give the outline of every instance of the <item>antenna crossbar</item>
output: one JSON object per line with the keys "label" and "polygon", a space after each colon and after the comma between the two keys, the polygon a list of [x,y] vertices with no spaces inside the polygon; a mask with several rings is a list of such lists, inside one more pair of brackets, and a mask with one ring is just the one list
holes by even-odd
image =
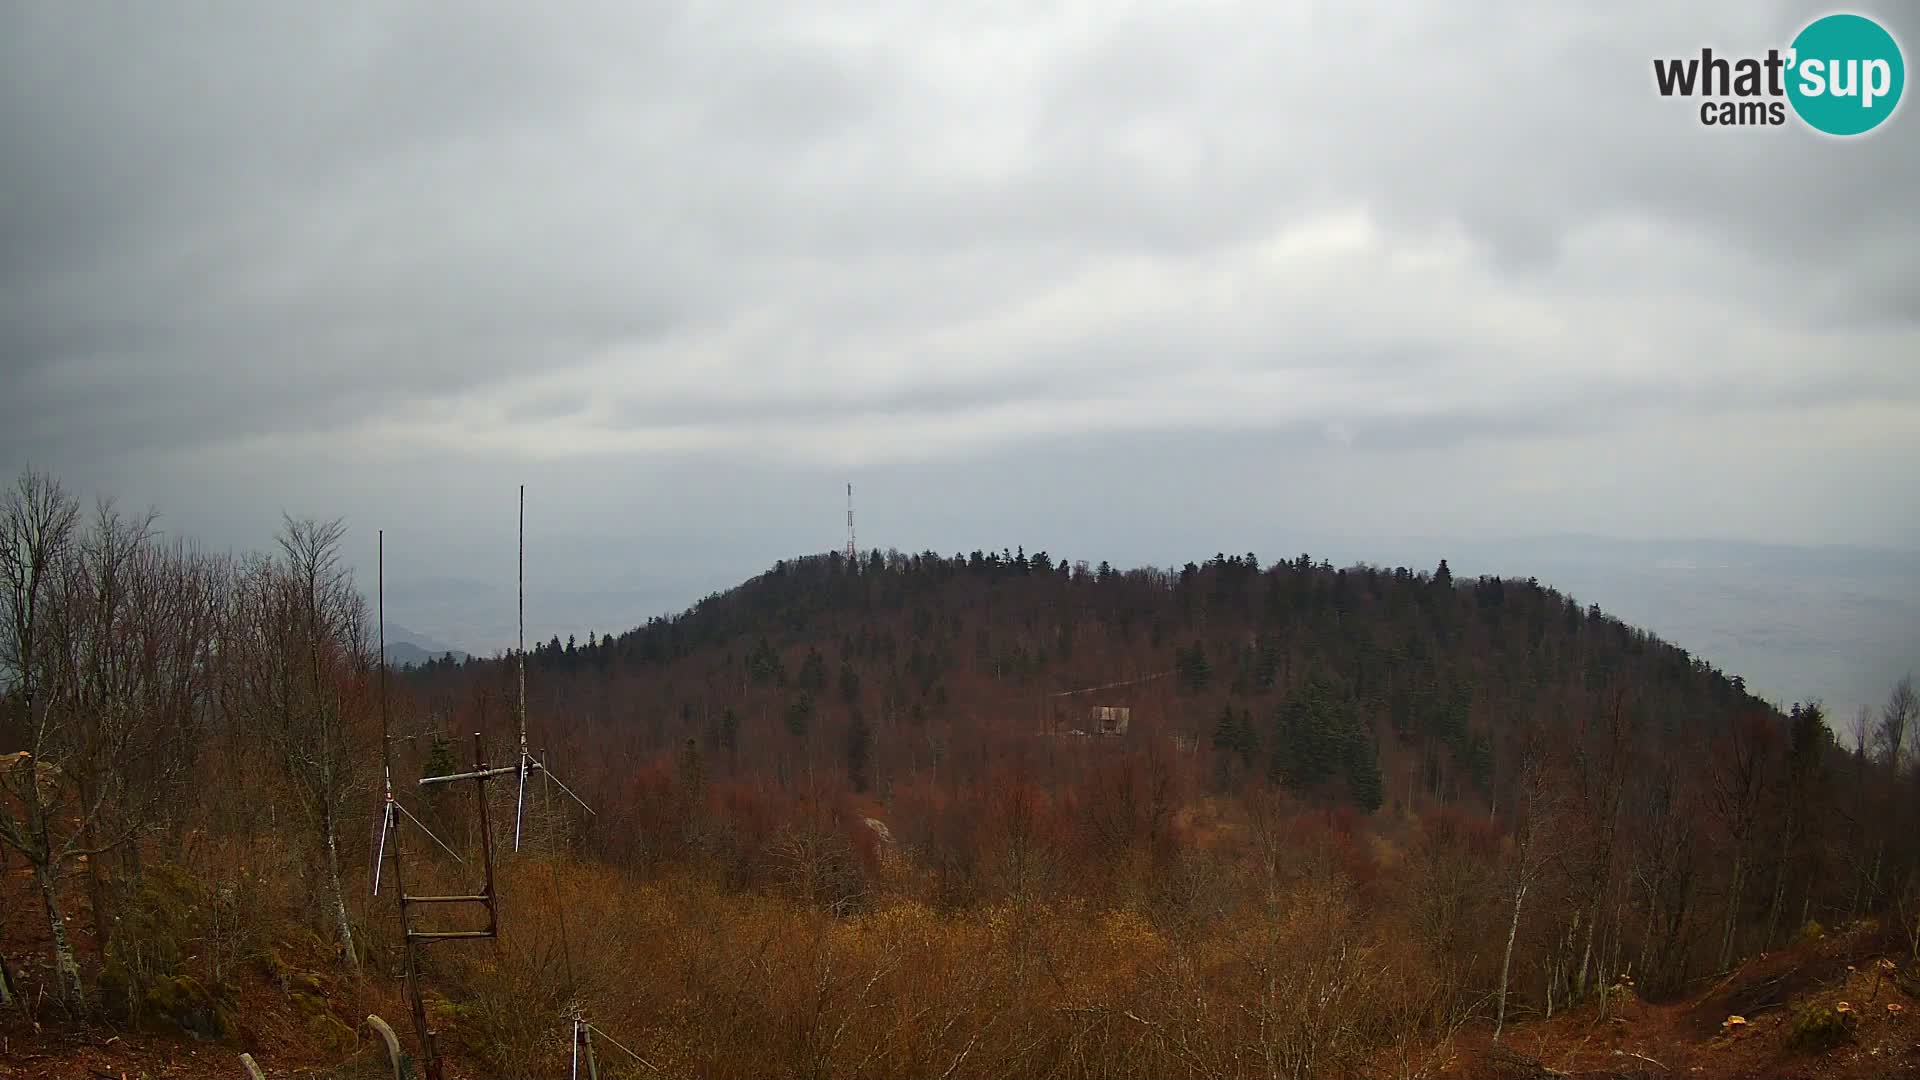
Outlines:
{"label": "antenna crossbar", "polygon": [[510,765],[494,767],[434,777],[423,777],[417,782],[423,787],[433,785],[469,780],[481,780],[497,776],[515,773],[519,767]]}

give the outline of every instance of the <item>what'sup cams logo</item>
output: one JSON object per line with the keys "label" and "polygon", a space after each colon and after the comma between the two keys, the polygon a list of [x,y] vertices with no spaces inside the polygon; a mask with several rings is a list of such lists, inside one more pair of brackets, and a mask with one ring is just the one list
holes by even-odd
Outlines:
{"label": "what'sup cams logo", "polygon": [[1906,76],[1901,49],[1891,33],[1874,20],[1855,14],[1833,14],[1813,21],[1800,31],[1786,50],[1769,49],[1764,57],[1729,58],[1704,47],[1698,57],[1653,60],[1656,87],[1662,97],[1700,98],[1698,117],[1705,126],[1778,126],[1787,123],[1788,107],[1812,129],[1833,136],[1859,136],[1880,127],[1898,108]]}

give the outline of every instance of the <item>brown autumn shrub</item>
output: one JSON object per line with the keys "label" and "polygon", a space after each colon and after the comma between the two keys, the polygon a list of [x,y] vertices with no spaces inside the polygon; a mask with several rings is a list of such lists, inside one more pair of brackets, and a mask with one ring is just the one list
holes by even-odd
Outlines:
{"label": "brown autumn shrub", "polygon": [[506,1077],[534,1076],[557,1068],[566,1039],[574,996],[560,955],[543,943],[530,948],[520,944],[503,946],[496,957],[460,965],[460,974],[451,981],[450,995],[441,1000],[433,1018],[441,1027],[443,1048],[485,1067],[490,1075]]}

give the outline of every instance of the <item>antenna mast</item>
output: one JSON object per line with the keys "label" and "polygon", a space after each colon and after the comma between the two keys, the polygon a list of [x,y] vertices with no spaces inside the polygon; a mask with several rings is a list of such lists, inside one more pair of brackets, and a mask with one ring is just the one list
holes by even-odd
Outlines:
{"label": "antenna mast", "polygon": [[518,569],[517,573],[518,613],[518,689],[517,718],[519,738],[519,768],[515,826],[515,850],[519,850],[526,779],[530,757],[528,746],[526,716],[526,659],[524,629],[525,488],[523,483],[519,486],[518,507]]}
{"label": "antenna mast", "polygon": [[[379,659],[379,707],[382,729],[384,799],[381,812],[380,832],[372,876],[372,894],[379,895],[383,868],[390,858],[403,937],[403,977],[416,1034],[421,1044],[425,1074],[428,1080],[442,1080],[443,1074],[428,1021],[421,992],[417,948],[420,941],[441,937],[495,937],[497,922],[493,896],[491,844],[485,845],[486,886],[483,894],[454,897],[423,897],[407,895],[402,874],[402,836],[399,828],[402,815],[464,867],[465,862],[395,798],[392,784],[390,715],[388,705],[388,661],[384,640],[384,529],[377,532],[377,608]],[[439,933],[413,931],[409,915],[409,904],[475,902],[485,905],[490,923],[486,931]],[[483,842],[487,835],[484,799],[480,806]],[[478,756],[484,771],[484,756]],[[480,750],[476,733],[476,754]]]}
{"label": "antenna mast", "polygon": [[[547,768],[544,757],[536,761],[529,751],[526,720],[524,623],[524,484],[519,487],[518,680],[517,724],[519,736],[519,760],[513,765],[492,766],[488,763],[482,732],[474,732],[474,768],[463,772],[420,778],[419,787],[473,781],[482,851],[483,883],[479,892],[450,895],[409,895],[402,877],[402,849],[398,818],[403,815],[464,867],[464,861],[393,797],[391,778],[391,736],[388,727],[386,656],[384,646],[384,531],[380,533],[378,618],[381,654],[380,693],[386,795],[373,887],[378,894],[380,859],[390,859],[401,926],[403,947],[403,976],[427,1080],[443,1080],[444,1072],[424,1003],[418,949],[432,941],[499,938],[494,852],[486,786],[488,779],[518,773],[519,795],[516,806],[515,847],[519,848],[526,776],[537,769],[590,813],[594,812]],[[412,909],[421,906],[462,906],[479,905],[488,915],[485,929],[457,930],[415,930]],[[595,1034],[652,1069],[652,1065],[589,1023],[576,1005],[572,1019],[576,1076],[580,1049],[586,1049],[590,1076],[597,1075],[591,1035]],[[481,719],[485,716],[483,696]]]}
{"label": "antenna mast", "polygon": [[850,563],[857,561],[857,551],[855,535],[852,484],[847,483],[847,538],[846,557]]}
{"label": "antenna mast", "polygon": [[517,784],[514,842],[515,852],[520,850],[523,826],[526,780],[537,769],[590,814],[595,812],[551,772],[543,759],[535,759],[530,751],[527,734],[526,686],[526,655],[524,631],[525,487],[523,483],[519,488],[518,621],[518,702],[519,756],[516,768]]}
{"label": "antenna mast", "polygon": [[402,815],[415,824],[423,833],[463,866],[465,861],[394,797],[391,770],[391,741],[387,691],[388,661],[384,643],[384,529],[378,531],[377,562],[377,611],[379,654],[379,706],[382,729],[384,799],[381,814],[380,835],[376,852],[371,884],[373,895],[378,896],[389,836],[395,836],[396,874],[399,849],[396,830]]}
{"label": "antenna mast", "polygon": [[377,531],[377,608],[379,661],[379,704],[382,729],[384,801],[382,809],[379,841],[375,856],[372,889],[374,895],[378,895],[387,837],[395,822],[395,801],[391,776],[391,737],[389,723],[387,692],[387,658],[384,639],[384,529]]}
{"label": "antenna mast", "polygon": [[[384,639],[384,529],[377,530],[377,609],[380,674],[379,685],[380,709],[383,737],[383,742],[390,738],[387,702],[387,658]],[[384,752],[383,766],[387,776],[387,792],[391,797],[391,769],[390,750]]]}

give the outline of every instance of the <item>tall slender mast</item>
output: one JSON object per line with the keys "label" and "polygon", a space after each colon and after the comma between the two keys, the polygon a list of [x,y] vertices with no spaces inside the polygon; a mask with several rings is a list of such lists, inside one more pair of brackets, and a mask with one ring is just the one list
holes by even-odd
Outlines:
{"label": "tall slender mast", "polygon": [[524,799],[526,782],[530,766],[530,757],[527,735],[525,687],[526,657],[524,638],[524,545],[525,489],[523,483],[519,488],[518,533],[518,693],[517,716],[519,739],[517,766],[517,786],[514,837],[515,850],[519,851],[524,815]]}
{"label": "tall slender mast", "polygon": [[524,628],[524,562],[525,548],[524,529],[525,489],[523,483],[519,488],[518,623],[518,718],[520,753],[524,762],[528,754],[525,686],[526,658]]}
{"label": "tall slender mast", "polygon": [[384,801],[382,806],[379,840],[375,856],[371,887],[374,895],[378,895],[387,839],[395,823],[395,802],[391,779],[391,739],[388,714],[387,685],[387,657],[384,641],[384,529],[377,531],[377,609],[379,661],[379,704],[382,732]]}
{"label": "tall slender mast", "polygon": [[393,853],[396,879],[398,875],[400,850],[397,830],[400,815],[404,815],[451,857],[464,865],[464,860],[401,804],[395,798],[391,776],[391,742],[387,688],[388,664],[384,643],[384,530],[379,530],[377,552],[377,613],[380,660],[378,691],[382,733],[384,795],[378,844],[376,849],[371,885],[373,895],[379,895],[382,871],[388,848],[389,835],[394,838]]}
{"label": "tall slender mast", "polygon": [[517,716],[519,736],[518,760],[512,771],[517,772],[517,786],[514,833],[514,849],[520,850],[524,819],[526,781],[530,773],[537,770],[589,813],[594,813],[571,789],[551,774],[544,759],[534,760],[528,745],[525,683],[526,673],[526,657],[524,624],[525,502],[525,484],[519,486],[518,643],[518,695]]}
{"label": "tall slender mast", "polygon": [[[387,683],[387,658],[384,641],[384,529],[377,531],[377,597],[379,660],[380,668],[379,685],[380,711],[384,744],[390,736],[388,716]],[[389,752],[382,761],[389,776],[387,791],[391,792],[390,775],[391,764]]]}
{"label": "tall slender mast", "polygon": [[847,527],[848,533],[846,557],[850,563],[857,559],[857,551],[855,535],[852,484],[847,483]]}

